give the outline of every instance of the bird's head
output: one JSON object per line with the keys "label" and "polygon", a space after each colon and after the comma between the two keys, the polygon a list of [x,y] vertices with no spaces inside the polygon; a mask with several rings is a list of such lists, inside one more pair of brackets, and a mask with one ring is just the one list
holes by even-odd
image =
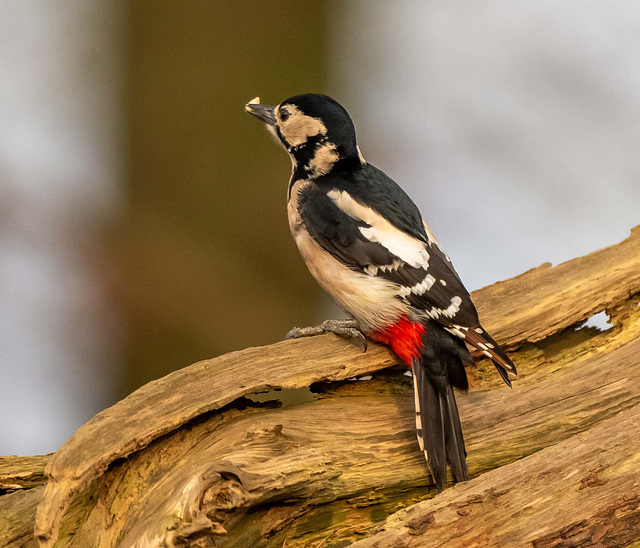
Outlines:
{"label": "bird's head", "polygon": [[297,171],[300,177],[315,178],[328,173],[339,163],[365,163],[356,142],[356,135],[353,123],[347,111],[335,100],[325,95],[317,94],[304,94],[291,97],[276,106],[262,105],[259,98],[254,99],[245,106],[246,111],[260,119],[282,144],[289,153],[293,162],[294,176]]}

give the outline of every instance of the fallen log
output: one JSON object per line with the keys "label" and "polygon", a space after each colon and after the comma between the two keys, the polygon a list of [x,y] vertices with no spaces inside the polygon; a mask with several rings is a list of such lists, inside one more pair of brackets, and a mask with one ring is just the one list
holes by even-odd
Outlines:
{"label": "fallen log", "polygon": [[[485,326],[510,348],[521,374],[513,390],[501,386],[485,362],[470,374],[476,386],[458,397],[468,447],[471,481],[436,497],[415,439],[411,385],[391,351],[372,343],[367,354],[332,335],[245,350],[193,365],[149,384],[85,424],[53,457],[29,464],[40,470],[47,459],[45,490],[42,476],[21,486],[16,479],[0,498],[0,543],[36,543],[24,530],[33,526],[33,509],[38,505],[35,531],[42,545],[79,546],[253,546],[343,546],[370,534],[364,542],[386,542],[392,534],[397,546],[416,545],[457,504],[456,493],[484,492],[512,467],[520,474],[507,499],[522,508],[528,497],[528,475],[519,468],[531,466],[531,489],[550,474],[536,457],[588,434],[599,444],[608,434],[594,428],[609,423],[612,443],[631,419],[615,421],[619,413],[632,415],[640,401],[640,341],[640,231],[637,227],[623,243],[552,268],[542,267],[474,293]],[[606,332],[576,327],[588,317],[603,310],[609,311],[614,327]],[[497,508],[487,497],[481,511],[472,511],[478,531],[491,531],[491,518]],[[520,535],[523,545],[549,540],[562,528],[562,518],[557,519],[533,539]],[[576,464],[569,455],[553,469],[561,476]],[[637,488],[637,479],[621,475],[620,483],[629,493]],[[523,524],[517,535],[523,534],[528,524],[513,507],[511,523]],[[603,515],[617,504],[608,493],[605,505],[591,515]],[[19,498],[24,508],[19,521],[9,510]],[[469,536],[459,543],[452,537],[447,546],[469,546]],[[612,528],[599,538],[623,538]],[[372,380],[357,382],[346,380],[373,373]],[[404,524],[415,519],[428,524],[413,528]],[[405,514],[393,513],[425,499]],[[554,515],[553,504],[536,503]],[[633,441],[620,451],[633,452]],[[0,490],[4,482],[0,460]],[[565,514],[564,524],[576,524]],[[562,501],[560,489],[553,500]]]}

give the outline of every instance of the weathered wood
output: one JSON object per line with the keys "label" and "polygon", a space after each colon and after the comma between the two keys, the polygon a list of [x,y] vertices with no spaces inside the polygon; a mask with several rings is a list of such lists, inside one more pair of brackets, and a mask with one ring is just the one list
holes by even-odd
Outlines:
{"label": "weathered wood", "polygon": [[[374,344],[366,354],[331,335],[238,352],[191,366],[146,386],[85,424],[53,457],[46,468],[49,479],[38,513],[37,530],[44,545],[52,544],[68,503],[91,484],[94,495],[76,503],[82,510],[66,514],[59,545],[87,546],[140,545],[151,543],[212,545],[221,542],[241,547],[263,542],[276,546],[344,543],[355,539],[397,509],[432,495],[425,464],[414,440],[411,386],[401,372],[382,372],[371,381],[319,386],[315,395],[304,389],[312,383],[342,380],[397,364],[391,352]],[[471,475],[505,465],[593,426],[617,413],[640,404],[637,393],[640,320],[637,307],[638,279],[640,248],[637,228],[631,238],[619,245],[544,271],[528,273],[474,294],[487,327],[520,349],[514,356],[522,375],[514,389],[476,390],[458,397],[468,444]],[[614,312],[619,327],[601,335],[589,329],[548,336],[605,308]],[[239,397],[274,388],[286,388],[303,402],[278,408],[249,405]],[[505,300],[513,299],[516,311],[490,312],[486,298],[500,308]],[[482,364],[475,375],[477,384],[489,387]],[[579,304],[566,307],[565,298]],[[573,275],[572,262],[581,274]]]}
{"label": "weathered wood", "polygon": [[0,491],[8,492],[23,489],[28,489],[45,483],[44,467],[52,455],[41,455],[43,456],[24,457],[12,456],[0,457]]}
{"label": "weathered wood", "polygon": [[243,395],[277,388],[294,389],[308,386],[314,382],[340,380],[396,364],[398,360],[390,350],[378,345],[371,345],[367,353],[335,337],[325,337],[322,343],[309,339],[282,342],[268,347],[252,348],[195,364],[146,385],[112,407],[98,414],[77,431],[52,458],[46,469],[48,480],[43,501],[38,510],[37,533],[43,542],[52,541],[56,538],[61,517],[72,498],[99,476],[113,461],[140,450],[154,440],[204,413],[220,408]]}
{"label": "weathered wood", "polygon": [[12,456],[0,457],[0,546],[13,547],[35,546],[36,542],[33,533],[37,505],[41,502],[45,481],[44,468],[51,455],[44,456],[22,457]]}
{"label": "weathered wood", "polygon": [[470,548],[531,546],[538,548],[585,546],[612,547],[624,546],[640,539],[640,406],[636,406],[600,423],[585,432],[449,490],[434,499],[419,503],[388,518],[380,532],[352,545],[359,548],[373,548],[441,546]]}
{"label": "weathered wood", "polygon": [[44,487],[41,485],[37,487],[11,492],[0,497],[0,547],[33,547],[37,546],[33,531],[36,509],[42,498]]}
{"label": "weathered wood", "polygon": [[[422,455],[417,448],[412,415],[413,398],[410,380],[399,372],[381,373],[371,381],[339,384],[313,402],[281,408],[230,408],[157,441],[100,477],[98,503],[69,543],[81,547],[97,541],[104,546],[178,545],[182,542],[220,542],[239,547],[263,544],[270,546],[312,546],[331,535],[331,543],[352,541],[397,507],[435,495]],[[513,390],[506,388],[460,395],[459,400],[468,444],[470,473],[473,478],[488,470],[513,462],[588,429],[594,425],[640,405],[640,338],[607,353],[587,353],[544,380],[526,379]],[[118,525],[106,528],[101,524],[111,521]]]}

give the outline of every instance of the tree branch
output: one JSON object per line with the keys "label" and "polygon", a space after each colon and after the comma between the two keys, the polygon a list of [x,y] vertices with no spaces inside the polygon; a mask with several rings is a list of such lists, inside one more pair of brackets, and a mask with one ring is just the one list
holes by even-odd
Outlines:
{"label": "tree branch", "polygon": [[[473,530],[489,531],[493,518],[507,537],[527,531],[527,545],[588,530],[594,539],[603,531],[596,517],[632,506],[613,497],[622,488],[637,489],[624,456],[633,452],[635,436],[618,443],[634,418],[640,398],[636,387],[640,381],[640,230],[634,229],[630,238],[620,244],[553,268],[543,267],[474,293],[484,324],[502,342],[517,350],[512,356],[522,373],[513,390],[500,386],[491,365],[483,361],[471,374],[476,388],[458,397],[469,453],[471,480],[386,521],[385,530],[376,530],[379,523],[399,509],[435,496],[423,457],[414,438],[412,386],[391,351],[373,343],[367,353],[332,335],[248,349],[193,365],[147,385],[85,424],[47,463],[45,489],[4,476],[0,460],[0,483],[16,491],[0,497],[0,517],[5,517],[7,497],[22,496],[26,516],[39,501],[36,530],[42,545],[89,545],[248,546],[262,543],[271,546],[343,545],[373,533],[369,544],[391,538],[401,547],[436,534],[440,523],[454,522],[453,507],[466,543],[451,540],[449,546],[468,546]],[[616,327],[602,334],[593,329],[567,329],[602,309],[610,311]],[[559,503],[572,503],[574,486],[583,501],[593,494],[602,504],[592,504],[593,511],[556,513]],[[548,488],[552,502],[536,502],[533,494],[544,488],[545,478],[553,478],[566,489]],[[24,538],[24,526],[7,530],[0,519],[0,540]],[[603,443],[602,459],[587,458],[587,449]],[[563,533],[562,524],[574,524],[574,517],[588,524]],[[500,492],[510,477],[509,492],[493,500],[487,493]],[[346,380],[373,372],[374,379],[355,383]],[[476,506],[465,501],[480,494],[485,502]],[[612,528],[599,538],[621,538]],[[565,447],[564,460],[559,458],[556,447]],[[536,532],[531,528],[536,521],[527,512],[541,520]],[[499,511],[502,500],[509,501],[508,509]],[[593,484],[579,490],[582,479]],[[257,395],[278,388],[281,392]]]}

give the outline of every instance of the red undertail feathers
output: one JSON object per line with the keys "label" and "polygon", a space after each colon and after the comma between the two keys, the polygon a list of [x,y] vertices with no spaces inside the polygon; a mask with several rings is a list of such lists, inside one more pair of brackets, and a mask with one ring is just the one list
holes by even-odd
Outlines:
{"label": "red undertail feathers", "polygon": [[413,361],[420,358],[423,346],[423,336],[425,333],[425,328],[423,324],[418,322],[413,322],[405,316],[392,325],[388,326],[383,330],[377,331],[370,336],[378,342],[391,346],[394,351],[407,365],[412,366]]}

